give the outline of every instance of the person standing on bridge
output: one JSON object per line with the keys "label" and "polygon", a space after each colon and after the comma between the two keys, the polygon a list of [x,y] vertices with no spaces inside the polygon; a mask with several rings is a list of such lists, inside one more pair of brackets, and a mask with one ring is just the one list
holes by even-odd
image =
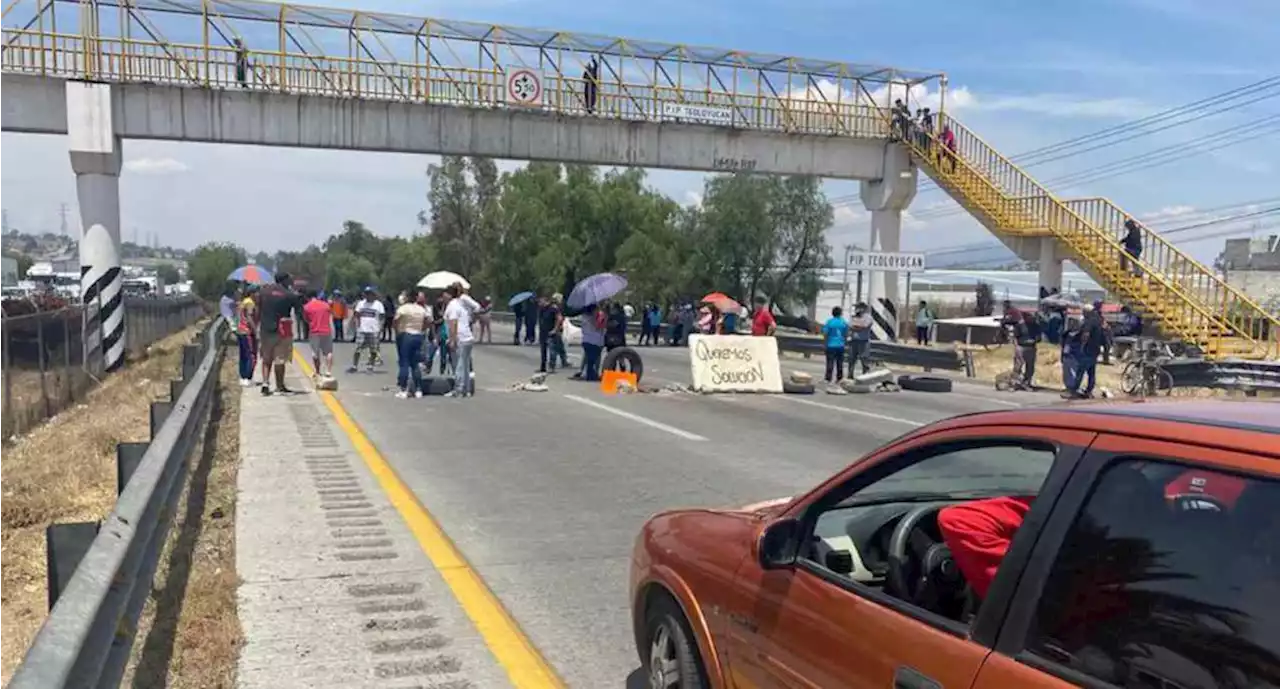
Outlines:
{"label": "person standing on bridge", "polygon": [[1142,253],[1143,241],[1141,228],[1133,218],[1127,218],[1124,223],[1126,233],[1122,241],[1124,252],[1121,256],[1121,269],[1127,272],[1132,271],[1135,276],[1142,277],[1142,271],[1138,262]]}
{"label": "person standing on bridge", "polygon": [[599,73],[599,65],[594,55],[588,63],[583,73],[584,89],[584,98],[587,114],[595,114],[598,93]]}
{"label": "person standing on bridge", "polygon": [[235,75],[237,82],[241,88],[248,88],[248,74],[251,68],[248,51],[243,42],[239,37],[232,42],[236,52],[235,59]]}
{"label": "person standing on bridge", "polygon": [[946,162],[949,172],[954,173],[956,169],[956,139],[953,131],[949,125],[945,126],[941,136],[942,149],[940,153],[942,160]]}

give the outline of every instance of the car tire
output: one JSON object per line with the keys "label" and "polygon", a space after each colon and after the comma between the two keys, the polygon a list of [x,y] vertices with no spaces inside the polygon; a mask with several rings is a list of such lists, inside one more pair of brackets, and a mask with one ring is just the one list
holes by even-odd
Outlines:
{"label": "car tire", "polygon": [[437,377],[424,377],[423,382],[423,392],[424,396],[435,396],[444,395],[452,391],[455,386],[455,379],[451,377],[435,376]]}
{"label": "car tire", "polygon": [[811,395],[815,393],[815,386],[812,382],[808,383],[796,383],[789,380],[783,381],[783,392],[787,394],[796,394]]}
{"label": "car tire", "polygon": [[913,375],[901,375],[898,380],[898,384],[903,390],[936,393],[952,392],[953,384],[952,379],[935,376]]}
{"label": "car tire", "polygon": [[602,363],[602,370],[615,370],[634,373],[638,383],[643,375],[643,364],[640,354],[630,347],[622,346],[607,352]]}
{"label": "car tire", "polygon": [[[645,621],[645,634],[646,648],[641,650],[644,661],[643,672],[649,686],[673,686],[679,689],[707,689],[709,685],[695,639],[687,620],[676,602],[666,594],[653,601],[646,612]],[[676,684],[669,684],[667,678],[656,676],[654,662],[660,659],[664,660],[657,672],[668,673],[674,671],[679,673]]]}

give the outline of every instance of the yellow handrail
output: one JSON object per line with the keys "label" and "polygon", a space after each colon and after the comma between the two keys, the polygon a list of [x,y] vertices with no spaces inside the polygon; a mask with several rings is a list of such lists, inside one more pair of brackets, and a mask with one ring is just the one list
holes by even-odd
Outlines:
{"label": "yellow handrail", "polygon": [[[938,117],[937,128],[923,137],[914,129],[907,142],[945,186],[962,187],[967,183],[955,172],[945,173],[931,156],[942,150],[939,133],[949,125],[956,140],[956,163],[970,176],[969,189],[960,190],[966,198],[975,191],[984,191],[987,197],[995,196],[997,207],[988,209],[990,214],[1004,216],[993,221],[1017,216],[1004,214],[1021,201],[1029,201],[1034,214],[1052,234],[1063,240],[1080,258],[1153,311],[1186,338],[1221,344],[1223,339],[1234,335],[1265,351],[1280,344],[1280,320],[1159,235],[1143,227],[1144,247],[1140,260],[1133,261],[1149,279],[1182,303],[1169,305],[1147,298],[1126,279],[1118,268],[1121,257],[1126,255],[1117,232],[1107,231],[1107,224],[1096,222],[1100,214],[1091,214],[1092,208],[1077,209],[1059,199],[969,129],[945,114]],[[1107,199],[1096,201],[1122,222],[1129,216]],[[1268,345],[1259,333],[1270,327],[1272,345]],[[974,180],[983,190],[972,189]]]}

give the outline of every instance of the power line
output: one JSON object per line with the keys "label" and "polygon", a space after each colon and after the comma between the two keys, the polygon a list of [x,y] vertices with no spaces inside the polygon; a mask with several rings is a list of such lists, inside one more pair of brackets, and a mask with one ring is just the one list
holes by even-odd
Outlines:
{"label": "power line", "polygon": [[[1184,142],[1164,147],[1051,179],[1041,183],[1043,187],[1055,186],[1067,189],[1163,165],[1251,141],[1280,132],[1280,128],[1273,128],[1272,125],[1280,124],[1280,114],[1259,119],[1247,124],[1222,130]],[[916,219],[933,219],[955,215],[964,212],[963,208],[956,206],[913,214]]]}
{"label": "power line", "polygon": [[[1031,167],[1097,150],[1193,122],[1234,109],[1279,96],[1280,92],[1265,94],[1240,103],[1204,112],[1208,108],[1237,98],[1271,90],[1280,85],[1280,74],[1252,83],[1144,117],[1011,156],[1010,160]],[[1057,156],[1032,162],[1026,161],[1046,156],[1076,145],[1110,138],[1188,114],[1195,116],[1145,131],[1140,131],[1110,142],[1073,151]],[[846,205],[859,199],[857,194],[831,198],[832,205]],[[927,181],[918,192],[923,193],[939,187]]]}

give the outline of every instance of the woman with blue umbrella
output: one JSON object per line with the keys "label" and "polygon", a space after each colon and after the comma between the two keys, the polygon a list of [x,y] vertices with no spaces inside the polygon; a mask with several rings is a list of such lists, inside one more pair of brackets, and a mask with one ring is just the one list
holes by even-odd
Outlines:
{"label": "woman with blue umbrella", "polygon": [[527,324],[528,342],[533,342],[533,328],[536,321],[536,304],[532,301],[536,294],[531,291],[523,291],[511,297],[508,304],[514,314],[515,324],[515,332],[512,344],[520,345],[520,334],[523,325]]}
{"label": "woman with blue umbrella", "polygon": [[600,307],[608,300],[625,290],[628,283],[624,277],[611,273],[600,273],[589,277],[576,284],[567,300],[567,305],[572,309],[582,311],[582,345],[584,352],[582,378],[591,381],[599,380],[599,366],[605,342],[605,332],[606,320]]}

